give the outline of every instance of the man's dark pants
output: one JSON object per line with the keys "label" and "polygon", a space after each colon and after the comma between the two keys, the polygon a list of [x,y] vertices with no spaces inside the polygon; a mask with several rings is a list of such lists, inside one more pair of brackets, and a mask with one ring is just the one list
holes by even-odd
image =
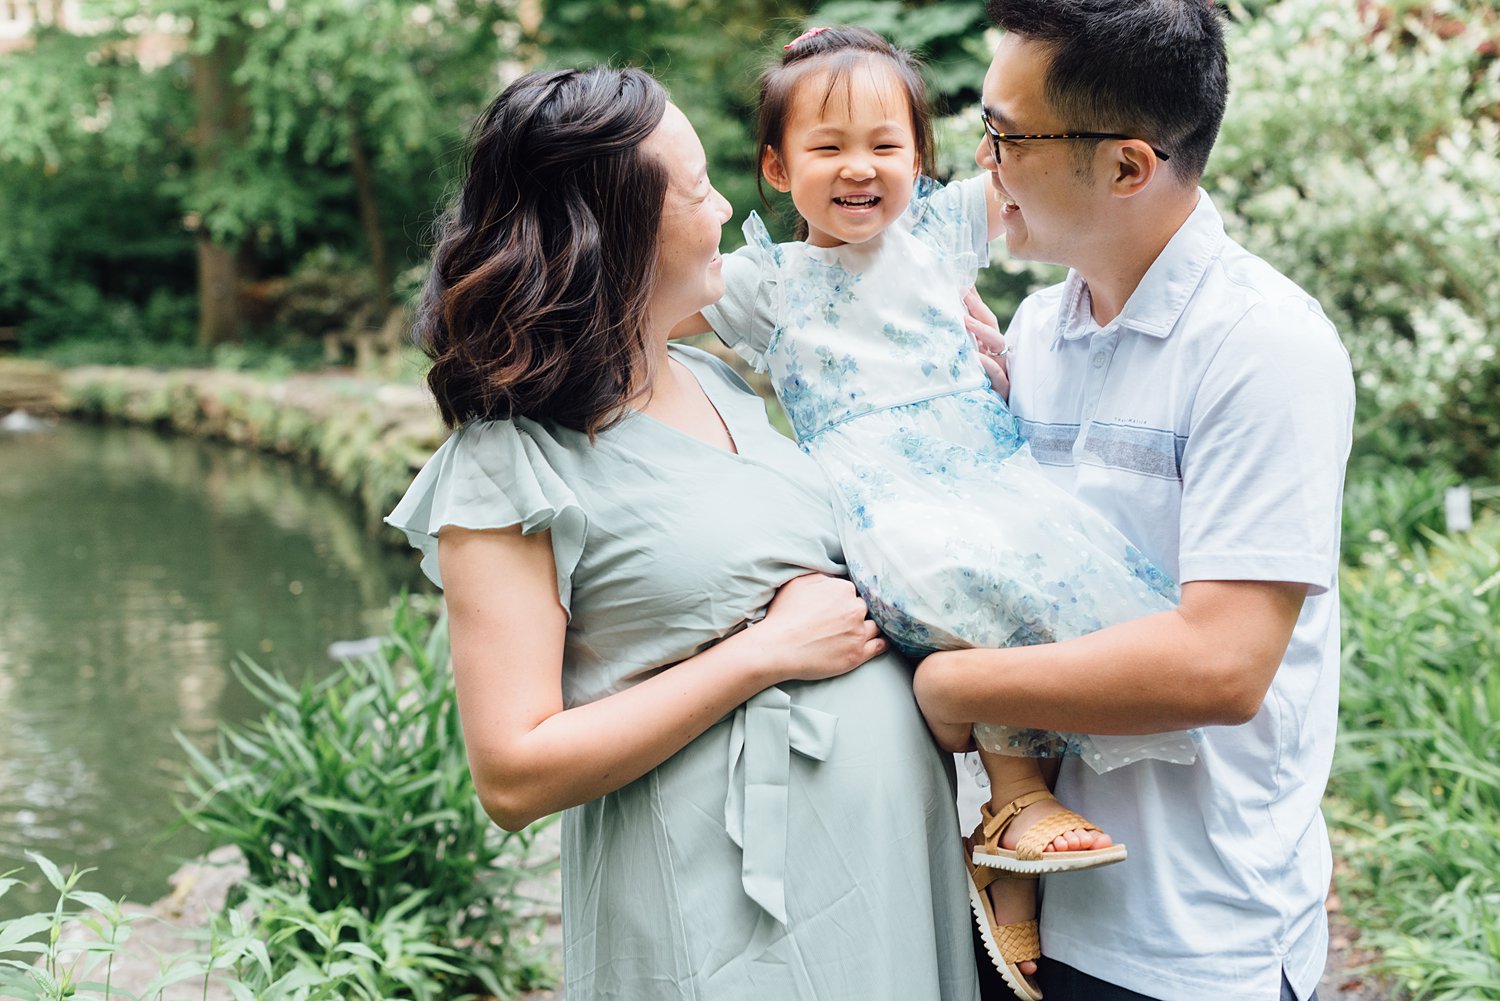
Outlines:
{"label": "man's dark pants", "polygon": [[[1133,992],[1088,975],[1056,961],[1043,958],[1039,963],[1037,981],[1046,1001],[1157,1001],[1149,996]],[[974,935],[982,1001],[1015,1001],[1015,996],[991,963],[976,930]],[[1295,1001],[1295,996],[1284,976],[1281,987],[1280,1001]],[[1306,1001],[1318,1001],[1315,991]]]}

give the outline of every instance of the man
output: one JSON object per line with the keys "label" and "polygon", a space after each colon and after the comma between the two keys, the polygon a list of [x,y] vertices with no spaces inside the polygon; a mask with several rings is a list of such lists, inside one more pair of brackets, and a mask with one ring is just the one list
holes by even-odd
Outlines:
{"label": "man", "polygon": [[1196,763],[1139,762],[1101,775],[1067,758],[1056,787],[1058,798],[1130,848],[1124,864],[1043,879],[1039,984],[1048,1001],[1132,999],[1254,1001],[1312,998],[1328,951],[1324,908],[1332,861],[1319,805],[1334,749],[1339,659],[1337,564],[1343,470],[1350,444],[1353,390],[1348,356],[1315,300],[1224,235],[1219,214],[1198,185],[1222,117],[1228,87],[1220,17],[1204,0],[989,0],[989,15],[1004,32],[982,88],[986,132],[976,155],[1001,196],[1007,247],[1013,256],[1067,265],[1068,279],[1025,300],[1008,331],[1010,402],[1038,460],[1055,480],[1103,512],[1155,564],[1182,584],[1179,608],[1054,645],[938,653],[922,663],[916,678],[918,698],[939,734],[975,721],[1110,735],[1204,727]]}

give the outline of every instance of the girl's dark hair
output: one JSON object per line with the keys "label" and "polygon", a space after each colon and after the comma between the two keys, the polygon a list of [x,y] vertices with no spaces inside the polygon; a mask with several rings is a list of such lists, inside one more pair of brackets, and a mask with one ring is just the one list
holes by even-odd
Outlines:
{"label": "girl's dark hair", "polygon": [[506,88],[486,109],[472,131],[466,179],[442,226],[432,269],[421,299],[414,336],[433,362],[427,381],[448,428],[473,420],[525,417],[595,434],[618,422],[648,376],[646,309],[656,281],[659,225],[668,181],[667,166],[641,146],[662,120],[668,97],[660,84],[642,70],[601,68],[528,73]]}
{"label": "girl's dark hair", "polygon": [[[873,59],[885,59],[904,91],[911,114],[917,162],[921,169],[931,169],[934,144],[932,118],[919,60],[908,51],[892,45],[878,33],[862,27],[841,26],[823,28],[805,34],[786,48],[780,60],[761,74],[756,125],[756,164],[767,147],[780,154],[791,107],[798,87],[808,78],[827,73],[822,103],[825,109],[835,90],[841,88],[848,94],[850,73]],[[757,189],[769,208],[762,175],[757,171]]]}
{"label": "girl's dark hair", "polygon": [[1118,132],[1141,137],[1171,155],[1166,165],[1179,181],[1195,183],[1204,171],[1222,121],[1228,94],[1227,60],[1221,15],[1212,0],[987,0],[988,14],[1000,29],[1046,46],[1052,55],[1042,90],[1067,129]]}

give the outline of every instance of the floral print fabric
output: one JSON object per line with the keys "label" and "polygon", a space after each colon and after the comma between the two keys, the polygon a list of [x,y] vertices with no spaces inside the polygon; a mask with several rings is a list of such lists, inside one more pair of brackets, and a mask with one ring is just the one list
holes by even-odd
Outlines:
{"label": "floral print fabric", "polygon": [[[964,325],[963,295],[983,258],[983,190],[922,184],[904,221],[864,244],[821,249],[802,243],[775,244],[756,215],[745,224],[746,250],[757,267],[725,269],[728,282],[760,282],[754,295],[733,289],[728,302],[759,301],[771,320],[768,332],[730,306],[706,313],[722,339],[768,371],[799,442],[833,483],[849,571],[883,630],[913,660],[936,650],[1033,644],[1072,638],[1108,625],[1174,607],[1178,588],[1102,517],[1046,478],[1032,457],[1004,401],[992,391]],[[983,724],[974,728],[981,745],[995,752],[1040,756],[1077,754],[1100,772],[1147,757],[1187,764],[1197,755],[1191,733],[1114,737],[1056,733]]]}

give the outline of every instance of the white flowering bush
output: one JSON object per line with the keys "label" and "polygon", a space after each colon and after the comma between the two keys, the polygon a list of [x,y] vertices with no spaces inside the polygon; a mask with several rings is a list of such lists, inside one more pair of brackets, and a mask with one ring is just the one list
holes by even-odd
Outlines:
{"label": "white flowering bush", "polygon": [[1230,32],[1232,95],[1224,127],[1206,179],[1234,237],[1286,273],[1321,301],[1351,352],[1359,385],[1361,452],[1397,461],[1418,452],[1485,479],[1500,476],[1500,362],[1493,339],[1500,334],[1500,60],[1495,56],[1500,22],[1492,0],[1445,0],[1424,4],[1358,4],[1344,0],[1281,0],[1248,17],[1243,10]]}

